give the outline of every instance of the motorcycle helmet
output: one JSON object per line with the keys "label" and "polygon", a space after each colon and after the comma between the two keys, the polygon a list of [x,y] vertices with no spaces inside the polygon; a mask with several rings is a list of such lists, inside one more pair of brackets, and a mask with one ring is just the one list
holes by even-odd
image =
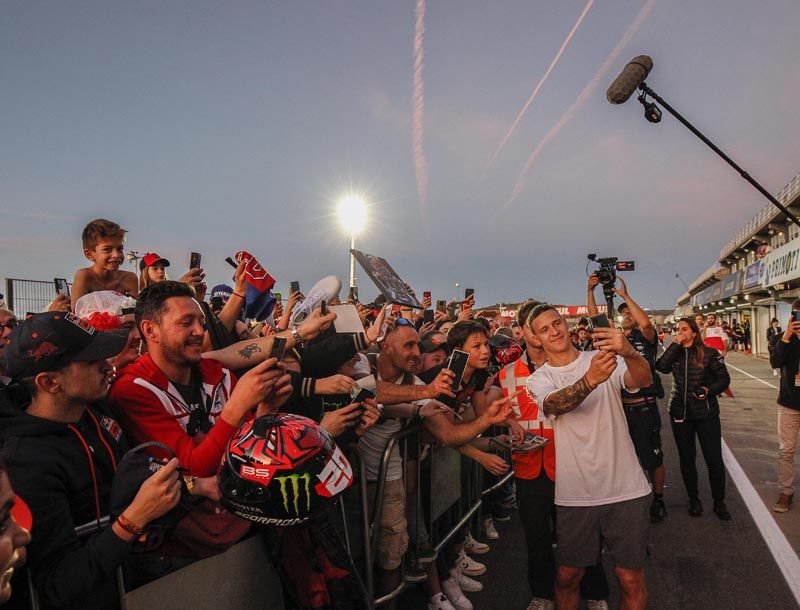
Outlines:
{"label": "motorcycle helmet", "polygon": [[505,366],[518,360],[523,355],[523,349],[517,341],[503,334],[495,334],[489,340],[490,351],[493,360],[496,365],[500,367]]}
{"label": "motorcycle helmet", "polygon": [[274,526],[291,526],[303,523],[332,504],[335,498],[353,483],[352,469],[347,459],[326,431],[310,419],[292,414],[282,413],[264,416],[245,423],[230,440],[224,454],[219,476],[219,486],[222,503],[228,510],[241,517],[260,524]]}

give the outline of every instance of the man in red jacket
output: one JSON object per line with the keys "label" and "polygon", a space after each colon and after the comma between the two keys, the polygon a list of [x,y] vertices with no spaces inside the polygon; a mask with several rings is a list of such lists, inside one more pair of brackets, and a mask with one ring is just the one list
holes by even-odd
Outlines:
{"label": "man in red jacket", "polygon": [[[234,375],[217,361],[201,358],[204,329],[204,317],[191,288],[179,282],[165,281],[146,288],[140,293],[135,310],[136,323],[149,352],[126,368],[112,388],[110,402],[123,428],[134,444],[154,440],[168,445],[179,459],[181,467],[194,477],[214,477],[228,441],[247,418],[258,408],[258,414],[276,411],[291,392],[290,378],[273,358],[263,362],[244,375],[237,384]],[[221,552],[242,538],[249,529],[249,524],[226,511],[219,502],[217,489],[181,521],[153,559],[153,576],[169,566],[163,564],[170,558],[201,558]]]}

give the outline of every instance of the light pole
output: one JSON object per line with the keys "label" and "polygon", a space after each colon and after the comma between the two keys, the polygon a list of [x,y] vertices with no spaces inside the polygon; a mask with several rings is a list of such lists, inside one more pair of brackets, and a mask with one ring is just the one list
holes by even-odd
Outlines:
{"label": "light pole", "polygon": [[[340,225],[351,237],[350,246],[351,250],[355,249],[355,243],[356,237],[363,229],[366,223],[366,204],[360,196],[350,194],[343,197],[339,202],[337,208],[337,213]],[[352,289],[356,286],[355,269],[355,258],[351,252],[350,259],[349,285]]]}

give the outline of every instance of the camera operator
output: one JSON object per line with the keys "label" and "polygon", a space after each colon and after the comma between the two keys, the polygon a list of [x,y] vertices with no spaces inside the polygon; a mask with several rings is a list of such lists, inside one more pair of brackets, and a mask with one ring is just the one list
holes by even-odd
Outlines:
{"label": "camera operator", "polygon": [[[661,522],[667,515],[663,499],[664,479],[663,453],[661,439],[661,420],[658,408],[657,398],[663,398],[664,393],[660,378],[655,368],[658,345],[658,335],[648,316],[628,293],[626,284],[621,277],[617,277],[614,293],[624,301],[617,309],[623,318],[622,327],[627,339],[649,364],[653,381],[652,385],[633,394],[623,390],[622,399],[631,438],[641,465],[648,473],[653,486],[654,498],[650,508],[650,518],[652,523]],[[597,315],[597,308],[594,298],[593,290],[599,282],[598,278],[594,275],[589,277],[588,308],[590,315]]]}

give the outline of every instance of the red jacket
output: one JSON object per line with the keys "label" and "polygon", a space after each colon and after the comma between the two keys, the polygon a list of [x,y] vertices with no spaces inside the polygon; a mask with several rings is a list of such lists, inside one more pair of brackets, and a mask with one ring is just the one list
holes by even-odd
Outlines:
{"label": "red jacket", "polygon": [[195,476],[206,477],[215,475],[228,442],[237,429],[218,417],[236,384],[234,375],[215,360],[202,359],[198,366],[202,381],[204,398],[211,397],[210,421],[214,424],[208,434],[192,437],[187,434],[186,427],[190,412],[185,406],[180,394],[154,362],[148,353],[123,369],[121,376],[113,384],[110,394],[111,407],[133,445],[154,440],[165,443],[174,451],[182,466]]}

